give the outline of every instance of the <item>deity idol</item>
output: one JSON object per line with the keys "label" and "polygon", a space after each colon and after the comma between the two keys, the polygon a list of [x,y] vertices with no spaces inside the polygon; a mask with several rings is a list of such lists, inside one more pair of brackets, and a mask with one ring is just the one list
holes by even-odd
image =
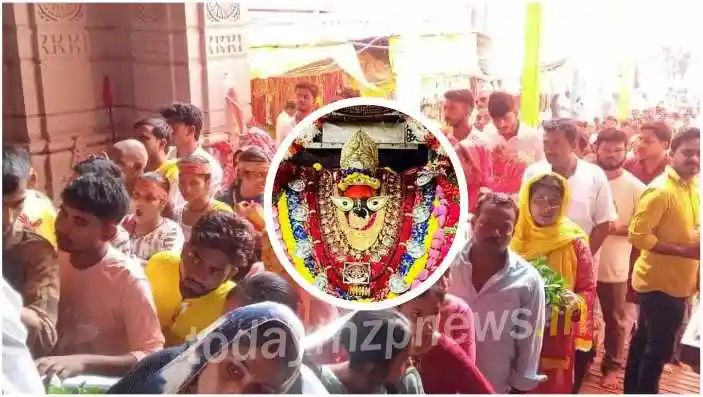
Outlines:
{"label": "deity idol", "polygon": [[[335,297],[355,301],[381,301],[403,294],[423,282],[435,271],[446,255],[454,239],[459,215],[459,191],[454,170],[448,158],[442,154],[438,141],[427,131],[422,143],[428,146],[431,160],[424,165],[398,172],[386,167],[379,167],[378,145],[368,133],[358,129],[346,142],[341,151],[338,169],[324,169],[318,162],[312,166],[301,166],[285,160],[279,168],[274,189],[274,211],[281,240],[296,270],[318,288]],[[298,145],[298,150],[304,150],[304,146]]]}

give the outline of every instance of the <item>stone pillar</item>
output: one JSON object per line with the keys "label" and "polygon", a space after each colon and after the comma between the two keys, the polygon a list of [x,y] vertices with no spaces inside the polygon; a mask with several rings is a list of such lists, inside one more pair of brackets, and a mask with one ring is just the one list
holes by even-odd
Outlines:
{"label": "stone pillar", "polygon": [[247,44],[244,23],[246,19],[246,8],[239,3],[227,2],[208,2],[198,4],[186,3],[187,48],[190,80],[190,101],[204,109],[206,133],[202,142],[207,146],[211,143],[229,139],[229,134],[237,134],[237,128],[226,105],[225,96],[230,88],[234,88],[243,111],[245,122],[251,115],[251,90],[247,56]]}
{"label": "stone pillar", "polygon": [[[7,105],[3,110],[4,143],[25,143],[34,155],[33,162],[38,173],[40,186],[51,196],[56,197],[70,168],[72,149],[77,146],[89,150],[101,150],[112,138],[111,124],[102,100],[102,81],[118,60],[110,55],[111,45],[117,32],[115,18],[110,18],[110,5],[94,4],[45,3],[25,4],[3,4],[3,46],[10,49],[4,67],[3,81],[12,87],[4,90],[4,101]],[[117,109],[114,115],[116,129],[120,128],[121,115]]]}
{"label": "stone pillar", "polygon": [[139,3],[120,6],[129,6],[129,54],[133,79],[133,96],[131,104],[134,110],[134,119],[156,115],[161,107],[175,100],[186,101],[191,100],[189,60],[187,52],[187,30],[185,24],[185,13],[187,4]]}
{"label": "stone pillar", "polygon": [[[83,158],[88,153],[102,150],[115,139],[122,139],[131,133],[136,118],[156,115],[160,107],[176,100],[195,103],[205,112],[205,145],[226,139],[234,126],[224,104],[229,82],[234,85],[246,118],[250,115],[250,83],[246,57],[247,49],[243,24],[245,9],[238,3],[144,3],[136,4],[114,3],[21,3],[3,4],[3,143],[23,144],[30,149],[39,178],[39,187],[55,199],[63,187],[72,163]],[[104,86],[107,81],[112,97],[112,118],[107,112],[104,99]]]}

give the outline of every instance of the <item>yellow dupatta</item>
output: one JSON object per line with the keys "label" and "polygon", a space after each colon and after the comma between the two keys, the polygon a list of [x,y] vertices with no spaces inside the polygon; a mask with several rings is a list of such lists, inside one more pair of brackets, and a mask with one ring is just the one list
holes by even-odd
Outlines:
{"label": "yellow dupatta", "polygon": [[[559,216],[554,224],[549,226],[539,226],[535,223],[530,211],[530,190],[533,184],[542,179],[546,174],[536,175],[523,185],[519,194],[519,215],[510,247],[529,262],[544,257],[550,268],[562,276],[569,290],[574,291],[578,274],[578,259],[572,243],[577,239],[588,241],[589,236],[575,223],[567,217],[568,206],[570,198],[568,183],[562,176],[552,172],[548,174],[557,178],[562,186],[564,193],[563,201]],[[579,350],[588,350],[592,345],[592,338],[586,336],[586,324],[589,314],[585,300],[581,297],[578,304],[581,315],[578,334],[586,337],[577,337],[576,343]],[[556,321],[551,321],[552,326],[556,326]]]}
{"label": "yellow dupatta", "polygon": [[543,178],[545,174],[536,175],[523,185],[519,194],[519,215],[511,243],[511,248],[528,261],[532,261],[545,256],[551,268],[562,276],[567,283],[567,288],[573,291],[575,285],[577,268],[577,261],[576,254],[571,243],[578,238],[588,239],[588,235],[576,224],[567,217],[568,204],[570,199],[570,194],[567,181],[561,176],[555,173],[548,174],[554,176],[561,182],[564,192],[564,197],[559,217],[553,225],[541,227],[536,224],[530,212],[529,202],[530,198],[530,189],[534,183]]}

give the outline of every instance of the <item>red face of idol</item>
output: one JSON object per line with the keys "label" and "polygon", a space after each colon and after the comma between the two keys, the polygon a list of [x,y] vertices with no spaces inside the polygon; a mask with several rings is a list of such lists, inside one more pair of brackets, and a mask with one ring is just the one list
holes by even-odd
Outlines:
{"label": "red face of idol", "polygon": [[359,230],[368,230],[374,223],[378,211],[385,205],[387,198],[383,196],[377,196],[374,189],[365,185],[353,185],[345,190],[342,197],[337,197],[332,200],[338,208],[346,213],[349,226],[354,229]]}

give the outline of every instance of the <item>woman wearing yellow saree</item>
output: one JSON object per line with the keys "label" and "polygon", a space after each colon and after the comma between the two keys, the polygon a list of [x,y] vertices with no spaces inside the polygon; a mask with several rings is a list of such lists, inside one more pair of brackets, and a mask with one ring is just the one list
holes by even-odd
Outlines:
{"label": "woman wearing yellow saree", "polygon": [[576,350],[589,351],[593,344],[593,321],[592,317],[596,286],[594,261],[588,245],[588,237],[583,230],[566,216],[569,200],[568,182],[558,174],[550,173],[535,176],[522,187],[520,192],[519,207],[520,212],[511,246],[513,250],[530,262],[543,258],[549,267],[563,278],[567,291],[562,296],[562,305],[567,308],[560,313],[556,307],[546,311],[547,315],[540,365],[540,372],[549,378],[532,392],[539,394],[571,394],[574,382],[574,358]]}

